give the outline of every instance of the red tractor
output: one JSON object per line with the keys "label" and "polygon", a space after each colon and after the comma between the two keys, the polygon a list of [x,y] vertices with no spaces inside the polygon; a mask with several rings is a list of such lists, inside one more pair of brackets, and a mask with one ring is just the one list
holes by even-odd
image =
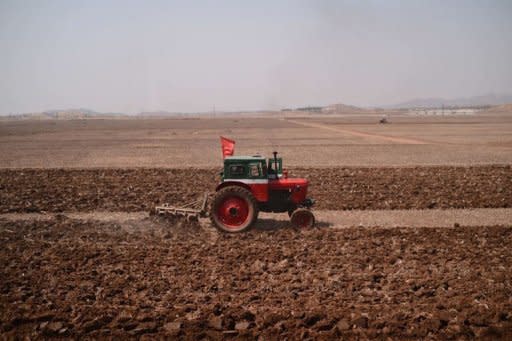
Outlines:
{"label": "red tractor", "polygon": [[[314,216],[310,209],[314,203],[313,199],[307,198],[308,180],[300,178],[288,178],[288,172],[282,168],[282,159],[277,157],[277,152],[273,152],[273,158],[266,159],[260,155],[250,156],[233,156],[235,142],[221,136],[222,153],[224,158],[224,167],[221,173],[221,183],[217,186],[210,206],[209,215],[212,222],[221,231],[233,233],[246,230],[257,220],[259,211],[268,212],[287,212],[293,225],[297,227],[313,227],[315,222]],[[200,217],[204,217],[208,214],[207,209],[208,193],[205,193],[202,200],[197,200],[180,207],[163,204],[154,208],[151,212],[153,214],[185,217],[189,220],[196,221]]]}
{"label": "red tractor", "polygon": [[273,157],[267,160],[261,156],[225,156],[224,161],[224,168],[221,174],[221,182],[216,188],[216,192],[211,203],[209,215],[212,222],[219,230],[226,232],[240,232],[249,228],[257,219],[259,211],[268,212],[287,212],[290,216],[292,225],[299,227],[314,227],[315,219],[310,209],[314,203],[313,199],[307,198],[308,180],[300,178],[288,178],[287,171],[282,169],[282,159],[277,157],[277,152],[273,152]]}

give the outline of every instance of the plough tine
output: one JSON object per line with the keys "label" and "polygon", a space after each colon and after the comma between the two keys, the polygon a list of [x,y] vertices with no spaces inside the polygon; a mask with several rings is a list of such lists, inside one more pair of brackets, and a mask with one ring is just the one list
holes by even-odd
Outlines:
{"label": "plough tine", "polygon": [[208,193],[205,193],[202,200],[198,200],[191,202],[179,207],[172,206],[166,203],[155,207],[154,213],[161,215],[166,215],[172,217],[179,217],[184,218],[188,221],[198,221],[199,217],[202,217],[206,215],[206,210],[208,195]]}

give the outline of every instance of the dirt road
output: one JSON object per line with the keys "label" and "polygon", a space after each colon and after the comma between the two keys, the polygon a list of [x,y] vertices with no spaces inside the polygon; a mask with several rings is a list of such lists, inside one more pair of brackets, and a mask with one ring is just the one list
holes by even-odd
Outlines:
{"label": "dirt road", "polygon": [[[316,220],[318,228],[348,228],[353,227],[370,228],[374,227],[387,228],[401,227],[406,228],[431,227],[441,228],[459,226],[512,226],[512,208],[482,208],[478,209],[455,209],[433,210],[362,210],[342,211],[314,210]],[[12,213],[0,214],[0,220],[13,221],[48,221],[54,219],[56,215],[66,217],[74,220],[108,222],[114,222],[119,224],[140,222],[149,218],[149,212],[145,211],[135,212],[92,211],[88,212],[35,213]],[[254,228],[264,230],[280,228],[291,228],[288,215],[260,212],[259,219]],[[203,219],[200,224],[207,229],[211,229],[209,219]]]}
{"label": "dirt road", "polygon": [[396,137],[373,133],[362,132],[357,130],[330,126],[318,123],[308,122],[297,120],[288,120],[286,121],[299,125],[327,130],[353,136],[376,140],[380,142],[387,142],[403,144],[411,144],[416,145],[427,144],[428,142],[417,139],[406,138],[402,137]]}

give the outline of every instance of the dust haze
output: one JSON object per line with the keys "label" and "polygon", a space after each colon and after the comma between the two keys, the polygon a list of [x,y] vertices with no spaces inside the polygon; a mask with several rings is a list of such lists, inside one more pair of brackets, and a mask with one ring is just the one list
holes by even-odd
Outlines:
{"label": "dust haze", "polygon": [[512,44],[511,3],[503,1],[429,2],[337,2],[333,1],[307,2],[263,2],[243,6],[232,3],[169,3],[161,1],[146,3],[89,2],[70,3],[65,1],[27,2],[4,1],[0,6],[0,46],[3,52],[0,57],[1,89],[0,114],[39,112],[52,109],[87,108],[102,112],[133,113],[151,111],[192,112],[254,110],[278,110],[282,108],[341,103],[363,106],[379,106],[395,104],[416,98],[435,97],[450,98],[512,93]]}

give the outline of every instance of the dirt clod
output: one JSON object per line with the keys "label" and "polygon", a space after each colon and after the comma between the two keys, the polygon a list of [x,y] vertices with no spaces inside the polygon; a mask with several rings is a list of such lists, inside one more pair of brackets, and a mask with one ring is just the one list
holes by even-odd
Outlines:
{"label": "dirt clod", "polygon": [[336,324],[336,328],[340,331],[346,331],[350,329],[350,324],[346,319],[342,319]]}
{"label": "dirt clod", "polygon": [[246,321],[241,321],[243,322],[237,322],[235,326],[235,330],[239,330],[240,331],[249,329],[250,323]]}
{"label": "dirt clod", "polygon": [[208,326],[217,330],[222,330],[223,325],[222,322],[222,317],[218,316],[211,316],[209,320],[208,321]]}
{"label": "dirt clod", "polygon": [[180,322],[172,322],[165,324],[163,328],[167,331],[169,332],[173,332],[181,329],[182,327],[182,323]]}

